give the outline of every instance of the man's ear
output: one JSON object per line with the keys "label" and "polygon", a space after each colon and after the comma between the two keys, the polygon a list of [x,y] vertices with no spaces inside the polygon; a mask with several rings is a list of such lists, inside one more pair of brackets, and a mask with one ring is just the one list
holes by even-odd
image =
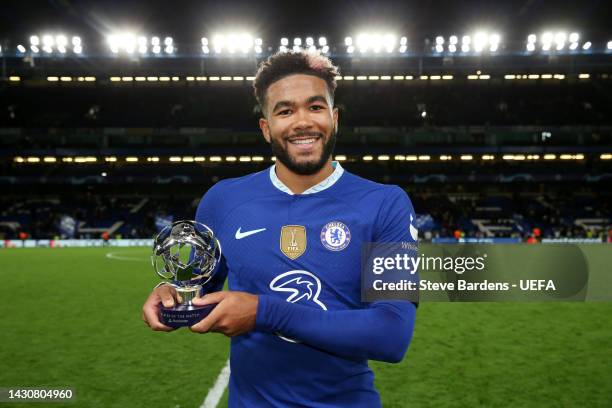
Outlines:
{"label": "man's ear", "polygon": [[270,132],[267,119],[265,118],[260,118],[259,121],[259,126],[265,139],[269,144],[270,142]]}

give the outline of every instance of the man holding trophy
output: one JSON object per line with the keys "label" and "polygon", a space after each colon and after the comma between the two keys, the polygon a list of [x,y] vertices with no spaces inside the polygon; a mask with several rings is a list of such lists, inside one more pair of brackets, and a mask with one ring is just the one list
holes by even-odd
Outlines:
{"label": "man holding trophy", "polygon": [[[327,57],[303,52],[276,53],[260,65],[254,83],[255,95],[263,111],[259,125],[276,158],[275,165],[265,171],[219,182],[203,196],[193,224],[180,224],[156,241],[157,273],[174,282],[156,287],[143,306],[143,319],[153,330],[168,331],[185,324],[196,333],[219,332],[231,337],[229,407],[292,406],[327,407],[376,407],[381,405],[367,359],[401,362],[412,338],[416,309],[413,303],[405,301],[361,302],[360,269],[362,244],[373,242],[416,242],[416,232],[410,223],[415,217],[411,202],[404,191],[396,186],[377,184],[347,172],[332,158],[338,125],[338,110],[334,106],[337,70]],[[194,275],[204,288],[202,297],[186,295],[185,289]],[[181,254],[177,246],[187,245],[191,255]],[[230,291],[221,291],[227,276]]]}

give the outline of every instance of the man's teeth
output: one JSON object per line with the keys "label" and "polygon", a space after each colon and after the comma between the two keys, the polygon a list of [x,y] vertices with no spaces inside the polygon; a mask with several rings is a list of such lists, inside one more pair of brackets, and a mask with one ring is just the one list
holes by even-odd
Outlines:
{"label": "man's teeth", "polygon": [[315,139],[313,138],[312,139],[308,139],[296,140],[290,142],[293,144],[309,144],[313,143]]}

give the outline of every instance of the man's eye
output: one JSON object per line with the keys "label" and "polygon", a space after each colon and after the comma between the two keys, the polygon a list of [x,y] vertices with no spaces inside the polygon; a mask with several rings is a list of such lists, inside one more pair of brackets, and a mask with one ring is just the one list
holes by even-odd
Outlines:
{"label": "man's eye", "polygon": [[281,111],[277,114],[282,115],[286,115],[290,113],[292,111],[288,110],[285,110]]}
{"label": "man's eye", "polygon": [[320,105],[315,105],[311,106],[311,109],[316,110],[320,110],[324,109],[324,107]]}

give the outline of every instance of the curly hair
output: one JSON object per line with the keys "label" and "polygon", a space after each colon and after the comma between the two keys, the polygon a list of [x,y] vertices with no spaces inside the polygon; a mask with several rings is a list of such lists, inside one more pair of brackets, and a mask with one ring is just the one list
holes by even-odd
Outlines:
{"label": "curly hair", "polygon": [[309,53],[304,51],[294,52],[285,52],[279,51],[268,58],[259,65],[253,84],[255,97],[260,106],[262,113],[264,113],[266,101],[266,93],[271,84],[285,77],[296,74],[305,74],[315,76],[323,79],[326,83],[333,103],[335,91],[337,86],[335,77],[339,74],[338,67],[333,65],[330,59],[319,54]]}

